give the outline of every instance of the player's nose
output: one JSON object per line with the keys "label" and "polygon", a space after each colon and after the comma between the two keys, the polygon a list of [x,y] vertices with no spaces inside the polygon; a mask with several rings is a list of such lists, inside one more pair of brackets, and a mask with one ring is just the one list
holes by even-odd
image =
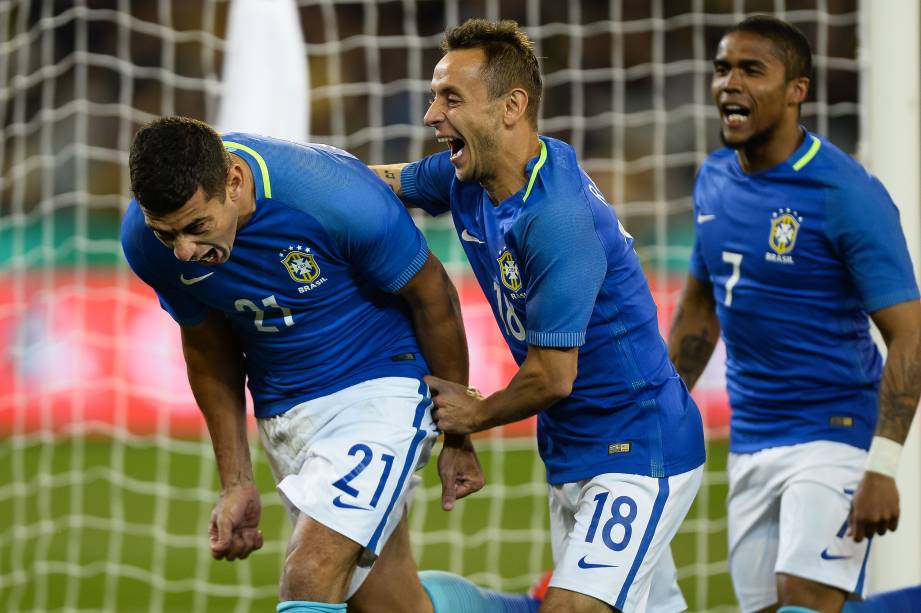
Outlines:
{"label": "player's nose", "polygon": [[437,101],[431,103],[423,118],[424,125],[431,127],[435,126],[443,120],[444,116],[441,110],[437,105]]}
{"label": "player's nose", "polygon": [[730,69],[723,78],[722,89],[725,91],[740,91],[742,87],[742,78],[741,71],[736,69]]}
{"label": "player's nose", "polygon": [[175,241],[173,246],[174,256],[179,260],[185,262],[194,259],[196,249],[196,245],[192,241],[180,237]]}

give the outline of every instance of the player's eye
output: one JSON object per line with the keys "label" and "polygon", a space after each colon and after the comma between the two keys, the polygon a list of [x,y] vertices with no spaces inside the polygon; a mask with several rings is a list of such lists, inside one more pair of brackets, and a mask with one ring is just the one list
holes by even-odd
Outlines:
{"label": "player's eye", "polygon": [[161,242],[166,243],[171,243],[173,239],[171,234],[158,230],[152,230],[154,234]]}

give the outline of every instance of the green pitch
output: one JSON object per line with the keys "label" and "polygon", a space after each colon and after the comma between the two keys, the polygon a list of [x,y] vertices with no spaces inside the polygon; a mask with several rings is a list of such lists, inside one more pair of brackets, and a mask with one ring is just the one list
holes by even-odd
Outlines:
{"label": "green pitch", "polygon": [[[256,473],[263,495],[263,528],[267,545],[243,562],[212,561],[207,549],[207,524],[218,490],[209,444],[192,441],[170,441],[168,451],[145,439],[114,443],[108,439],[68,441],[13,438],[0,444],[0,602],[4,611],[102,610],[107,611],[272,611],[288,530],[287,519],[275,493],[261,450],[255,450]],[[480,584],[521,592],[539,577],[532,569],[552,566],[546,533],[547,505],[533,451],[514,444],[500,454],[481,447],[481,458],[491,487],[503,496],[481,494],[460,503],[450,515],[441,511],[434,461],[427,466],[411,520],[420,567],[462,572]],[[709,470],[714,480],[696,502],[672,547],[684,592],[692,611],[731,607],[734,601],[726,569],[725,493],[723,478],[727,445],[722,441],[710,444]]]}

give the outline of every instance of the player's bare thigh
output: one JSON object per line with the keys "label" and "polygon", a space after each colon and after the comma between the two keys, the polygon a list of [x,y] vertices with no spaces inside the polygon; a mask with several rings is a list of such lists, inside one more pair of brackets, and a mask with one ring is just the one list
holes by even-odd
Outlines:
{"label": "player's bare thigh", "polygon": [[561,588],[552,587],[548,589],[547,594],[540,607],[540,613],[610,613],[618,610],[602,601],[587,595]]}
{"label": "player's bare thigh", "polygon": [[388,541],[365,581],[348,603],[349,611],[360,613],[432,613],[432,605],[419,580],[416,565],[411,551],[407,518],[405,514]]}

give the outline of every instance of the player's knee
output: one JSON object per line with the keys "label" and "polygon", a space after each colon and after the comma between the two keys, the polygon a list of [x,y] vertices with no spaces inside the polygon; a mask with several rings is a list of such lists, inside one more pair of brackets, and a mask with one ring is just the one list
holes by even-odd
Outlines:
{"label": "player's knee", "polygon": [[779,613],[808,613],[815,611],[840,610],[845,600],[844,592],[836,588],[802,578],[782,574],[778,574],[778,581]]}
{"label": "player's knee", "polygon": [[308,543],[293,541],[289,544],[284,563],[281,581],[281,593],[283,597],[326,602],[340,602],[344,600],[349,575],[348,571],[342,572]]}

